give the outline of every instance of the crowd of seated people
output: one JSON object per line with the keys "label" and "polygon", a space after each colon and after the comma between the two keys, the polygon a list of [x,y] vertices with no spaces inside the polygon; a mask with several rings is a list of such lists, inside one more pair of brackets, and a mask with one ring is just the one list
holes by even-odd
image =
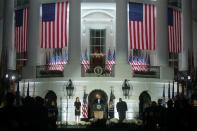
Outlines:
{"label": "crowd of seated people", "polygon": [[[15,95],[11,93],[7,93],[4,99],[0,101],[0,131],[15,130],[27,131],[32,130],[56,130],[57,113],[57,109],[53,110],[45,105],[44,99],[38,96],[36,97],[31,97],[29,96],[21,99],[22,103],[18,106],[16,106],[16,99]],[[197,100],[193,100],[189,101],[183,97],[178,97],[173,100],[168,100],[166,107],[161,99],[157,102],[153,101],[150,106],[145,109],[142,116],[143,124],[143,129],[148,130],[158,130],[171,131],[180,129],[181,130],[193,130],[197,129]],[[94,123],[89,127],[106,127],[106,120],[101,120]],[[120,126],[128,126],[123,123],[116,123]],[[56,115],[53,116],[54,112]]]}
{"label": "crowd of seated people", "polygon": [[[54,130],[56,127],[56,118],[51,118],[53,117],[49,115],[49,108],[46,107],[44,103],[44,99],[38,96],[34,98],[29,96],[26,97],[21,99],[21,103],[20,106],[16,106],[16,102],[15,95],[11,93],[7,93],[4,100],[2,102],[1,100],[0,116],[0,131],[15,130],[27,131],[32,130]],[[53,116],[56,117],[57,115]]]}
{"label": "crowd of seated people", "polygon": [[197,100],[191,100],[191,102],[183,97],[181,96],[182,97],[178,97],[175,99],[174,100],[170,99],[167,102],[167,106],[164,105],[166,104],[163,104],[161,99],[158,100],[158,104],[154,101],[152,101],[151,105],[145,109],[142,119],[144,128],[148,130],[156,130],[154,129],[161,130],[171,131],[176,130],[196,130],[197,128]]}

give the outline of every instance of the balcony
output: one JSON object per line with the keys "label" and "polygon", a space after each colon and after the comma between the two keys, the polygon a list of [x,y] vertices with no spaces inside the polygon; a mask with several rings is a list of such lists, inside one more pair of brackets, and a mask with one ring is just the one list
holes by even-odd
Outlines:
{"label": "balcony", "polygon": [[96,67],[91,66],[88,64],[82,64],[81,67],[81,76],[84,77],[114,77],[114,64],[105,64],[105,66],[94,66]]}
{"label": "balcony", "polygon": [[64,77],[64,64],[56,64],[52,65],[44,65],[36,66],[36,78],[42,78],[57,77]]}
{"label": "balcony", "polygon": [[133,77],[149,78],[160,78],[160,67],[158,66],[150,66],[146,67],[146,70],[142,71],[143,70],[138,71],[140,70],[133,70]]}

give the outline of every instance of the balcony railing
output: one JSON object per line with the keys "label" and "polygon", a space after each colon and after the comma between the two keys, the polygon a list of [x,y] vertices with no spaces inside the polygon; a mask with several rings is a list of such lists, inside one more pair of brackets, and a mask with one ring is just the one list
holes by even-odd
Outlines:
{"label": "balcony railing", "polygon": [[133,77],[137,77],[148,78],[160,78],[160,67],[158,66],[150,66],[148,67],[147,67],[146,71],[141,71],[133,70]]}
{"label": "balcony railing", "polygon": [[53,65],[44,65],[36,66],[36,76],[37,78],[41,78],[56,77],[64,77],[64,64],[55,64]]}
{"label": "balcony railing", "polygon": [[114,77],[114,64],[106,64],[103,66],[97,66],[93,67],[88,64],[82,64],[81,67],[81,71],[82,77]]}

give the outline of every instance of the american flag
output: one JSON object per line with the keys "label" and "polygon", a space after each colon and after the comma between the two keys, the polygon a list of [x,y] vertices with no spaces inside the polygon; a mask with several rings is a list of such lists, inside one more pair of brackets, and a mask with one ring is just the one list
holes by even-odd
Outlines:
{"label": "american flag", "polygon": [[149,56],[147,53],[146,56],[141,55],[137,56],[132,56],[132,54],[130,54],[129,57],[129,63],[131,66],[133,71],[144,71],[144,72],[148,71],[150,64]]}
{"label": "american flag", "polygon": [[21,54],[23,54],[27,52],[28,35],[28,25],[29,15],[28,8],[23,8],[25,9],[20,9],[15,11],[15,40],[16,52],[21,55],[18,56],[21,56],[19,59],[23,59],[26,57],[24,56],[22,57]]}
{"label": "american flag", "polygon": [[[48,70],[53,71],[63,71],[64,69],[64,64],[68,63],[67,62],[67,60],[64,60],[64,58],[61,51],[59,50],[53,50],[53,54],[52,54],[50,62],[49,61],[47,67],[48,65]],[[50,57],[50,54],[49,55]]]}
{"label": "american flag", "polygon": [[41,31],[41,48],[63,48],[67,46],[68,42],[68,27],[69,15],[68,11],[69,7],[68,0],[66,2],[62,2],[52,3],[42,4],[42,9],[41,16],[42,14]]}
{"label": "american flag", "polygon": [[87,71],[90,67],[90,61],[89,63],[87,48],[84,53],[84,55],[82,52],[81,57],[81,64],[82,64],[85,71],[86,73]]}
{"label": "american flag", "polygon": [[88,118],[88,109],[87,96],[86,92],[84,91],[83,101],[82,108],[82,114],[83,118]]}
{"label": "american flag", "polygon": [[108,51],[106,63],[106,69],[110,71],[111,72],[112,71],[112,67],[115,63],[115,49],[113,55],[112,54],[111,50],[109,49]]}
{"label": "american flag", "polygon": [[128,21],[128,30],[130,49],[134,49],[149,50],[155,50],[156,46],[155,37],[156,39],[155,28],[155,15],[156,9],[154,5],[150,4],[134,3],[130,2],[128,6],[129,10]]}
{"label": "american flag", "polygon": [[169,52],[174,53],[180,53],[181,51],[181,47],[182,49],[181,45],[182,41],[181,43],[181,11],[177,10],[178,9],[168,8],[168,38],[169,48]]}

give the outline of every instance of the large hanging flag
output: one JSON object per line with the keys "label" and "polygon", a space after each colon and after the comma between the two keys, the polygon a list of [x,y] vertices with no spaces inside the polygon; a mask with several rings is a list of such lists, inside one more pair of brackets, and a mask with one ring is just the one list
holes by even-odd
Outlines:
{"label": "large hanging flag", "polygon": [[88,106],[87,99],[87,95],[84,89],[83,103],[82,106],[82,114],[83,118],[88,118]]}
{"label": "large hanging flag", "polygon": [[147,4],[137,3],[130,2],[128,6],[129,10],[128,21],[128,35],[130,47],[130,49],[134,49],[149,50],[155,50],[156,46],[155,33],[155,15],[156,10],[155,6],[151,4]]}
{"label": "large hanging flag", "polygon": [[25,59],[26,57],[26,55],[25,55],[27,51],[28,37],[28,27],[29,13],[28,8],[23,8],[25,9],[20,9],[15,11],[15,43],[16,51],[18,58],[16,59]]}
{"label": "large hanging flag", "polygon": [[63,48],[67,46],[68,42],[68,25],[69,17],[68,8],[69,10],[68,0],[65,1],[67,2],[62,2],[52,3],[42,4],[42,10],[41,14],[42,18],[41,27],[41,48]]}
{"label": "large hanging flag", "polygon": [[[112,69],[112,68],[115,63],[115,58],[114,60],[115,56],[113,56],[113,55],[110,49],[109,48],[107,55],[106,65],[106,69],[110,71],[111,73]],[[115,53],[115,51],[113,52]],[[114,54],[114,55],[115,55],[116,54]]]}
{"label": "large hanging flag", "polygon": [[182,49],[181,45],[182,41],[181,43],[182,39],[181,41],[181,11],[177,10],[178,9],[168,8],[168,38],[169,52],[174,53],[180,53],[181,51],[181,47]]}

